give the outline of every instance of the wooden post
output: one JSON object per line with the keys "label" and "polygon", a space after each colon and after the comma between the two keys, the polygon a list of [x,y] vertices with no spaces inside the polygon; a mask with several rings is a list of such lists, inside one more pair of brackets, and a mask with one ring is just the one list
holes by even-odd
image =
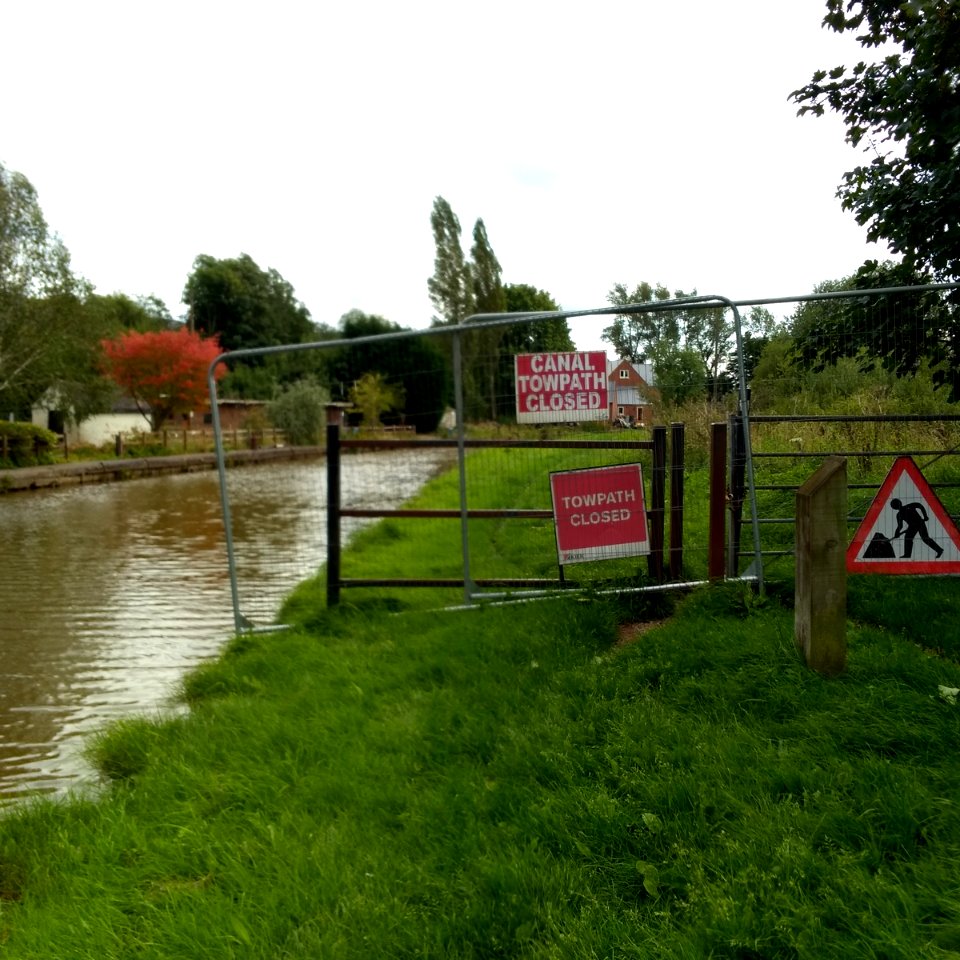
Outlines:
{"label": "wooden post", "polygon": [[685,454],[685,425],[680,422],[671,423],[670,480],[670,501],[669,568],[671,580],[677,581],[682,579],[683,551],[683,513]]}
{"label": "wooden post", "polygon": [[725,548],[727,500],[726,493],[726,464],[727,426],[724,422],[711,423],[711,448],[709,474],[710,478],[708,570],[708,578],[712,580],[723,579],[725,571]]}
{"label": "wooden post", "polygon": [[834,676],[844,671],[846,664],[846,549],[847,487],[846,462],[845,458],[832,456],[796,491],[796,575],[795,598],[795,640],[809,667],[826,676]]}
{"label": "wooden post", "polygon": [[121,433],[117,433],[115,436],[115,454],[116,458],[121,458],[123,455],[123,438]]}
{"label": "wooden post", "polygon": [[663,582],[664,565],[663,560],[664,536],[666,469],[666,426],[659,425],[652,428],[653,454],[653,466],[651,480],[651,501],[648,515],[650,522],[650,553],[648,557],[648,574],[655,583]]}
{"label": "wooden post", "polygon": [[740,562],[740,547],[743,501],[745,494],[745,443],[743,419],[739,414],[732,414],[729,419],[730,467],[729,493],[730,497],[728,504],[730,515],[730,522],[728,530],[727,576],[733,578],[739,576]]}
{"label": "wooden post", "polygon": [[331,404],[326,407],[327,415],[326,441],[327,481],[327,606],[332,607],[338,605],[340,597],[341,544],[340,519],[341,482],[340,471],[340,433],[343,414],[341,406]]}

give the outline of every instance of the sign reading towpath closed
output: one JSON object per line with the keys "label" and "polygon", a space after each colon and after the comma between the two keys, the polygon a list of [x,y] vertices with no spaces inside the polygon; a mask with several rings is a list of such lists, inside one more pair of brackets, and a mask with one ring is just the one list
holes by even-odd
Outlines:
{"label": "sign reading towpath closed", "polygon": [[551,473],[550,478],[559,562],[561,566],[573,563],[650,554],[650,547],[644,499],[641,464],[628,464]]}
{"label": "sign reading towpath closed", "polygon": [[558,353],[520,354],[515,356],[516,413],[518,423],[549,423],[603,420],[608,418],[608,394],[606,364],[606,354],[602,352],[566,352]]}

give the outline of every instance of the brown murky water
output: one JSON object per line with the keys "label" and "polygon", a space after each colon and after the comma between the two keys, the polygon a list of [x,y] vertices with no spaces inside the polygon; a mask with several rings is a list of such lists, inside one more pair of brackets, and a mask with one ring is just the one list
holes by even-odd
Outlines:
{"label": "brown murky water", "polygon": [[[0,803],[37,791],[60,791],[92,780],[81,751],[87,736],[113,718],[168,710],[179,679],[197,662],[215,656],[234,630],[217,475],[211,472],[0,497]],[[257,624],[271,621],[284,595],[323,563],[325,552],[325,487],[322,463],[290,463],[231,471],[230,486],[243,611],[255,613]],[[409,496],[438,466],[438,457],[399,460],[380,453],[349,458],[351,503],[398,501]]]}

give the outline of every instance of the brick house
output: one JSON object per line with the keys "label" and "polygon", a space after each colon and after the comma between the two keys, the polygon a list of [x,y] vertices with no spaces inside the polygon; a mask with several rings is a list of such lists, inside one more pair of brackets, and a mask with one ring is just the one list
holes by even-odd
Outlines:
{"label": "brick house", "polygon": [[651,404],[659,398],[659,392],[652,385],[654,378],[652,365],[648,363],[635,364],[628,360],[607,361],[609,405],[609,419],[612,424],[621,419],[629,424],[646,425],[651,421]]}

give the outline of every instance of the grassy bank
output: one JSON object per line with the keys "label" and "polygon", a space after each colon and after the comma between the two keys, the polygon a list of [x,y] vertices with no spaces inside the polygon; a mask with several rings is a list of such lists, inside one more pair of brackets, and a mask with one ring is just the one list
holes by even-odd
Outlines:
{"label": "grassy bank", "polygon": [[[788,584],[775,584],[763,600],[735,586],[700,591],[669,610],[657,601],[576,599],[455,614],[411,609],[397,617],[362,595],[338,612],[323,611],[315,586],[303,588],[291,608],[301,627],[283,635],[242,638],[184,682],[190,714],[161,723],[127,720],[98,740],[91,751],[108,784],[100,798],[43,801],[9,812],[0,824],[0,945],[10,958],[355,958],[390,957],[909,958],[954,956],[960,949],[960,764],[960,709],[941,688],[960,689],[960,667],[912,641],[910,630],[934,601],[957,621],[952,581],[937,594],[864,592],[851,598],[850,669],[840,680],[825,681],[801,667],[794,648]],[[348,560],[356,565],[400,540],[402,557],[435,555],[438,530],[405,528],[366,533]],[[491,527],[477,538],[478,563],[492,562],[488,550],[523,559],[545,531]],[[443,504],[450,480],[441,477],[424,496]],[[893,605],[901,619],[890,631],[876,624]],[[498,481],[523,488],[528,469]]]}

